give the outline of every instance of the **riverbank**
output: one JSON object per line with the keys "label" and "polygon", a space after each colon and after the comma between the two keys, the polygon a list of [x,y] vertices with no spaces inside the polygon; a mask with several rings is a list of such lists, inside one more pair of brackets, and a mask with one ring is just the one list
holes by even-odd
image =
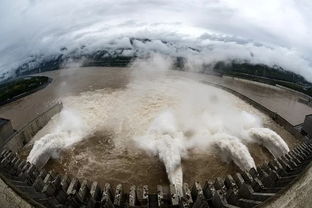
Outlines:
{"label": "riverbank", "polygon": [[26,76],[28,77],[23,77],[8,81],[0,84],[0,106],[4,105],[17,100],[21,98],[31,94],[44,88],[50,83],[52,82],[52,79],[48,77],[42,76]]}

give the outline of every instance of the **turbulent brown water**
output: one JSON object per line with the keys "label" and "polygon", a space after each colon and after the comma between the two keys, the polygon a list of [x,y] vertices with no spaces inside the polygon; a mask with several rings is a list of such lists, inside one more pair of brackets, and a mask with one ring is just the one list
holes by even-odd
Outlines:
{"label": "turbulent brown water", "polygon": [[[144,135],[155,117],[161,112],[169,108],[177,108],[183,96],[188,95],[195,89],[199,89],[199,97],[212,96],[211,100],[220,99],[234,108],[248,112],[262,119],[264,127],[268,127],[278,133],[287,143],[291,147],[297,142],[289,133],[275,123],[265,115],[231,94],[199,82],[176,75],[168,75],[165,79],[155,76],[132,81],[125,70],[124,77],[121,71],[111,72],[112,77],[116,72],[120,80],[120,86],[116,85],[118,79],[107,76],[102,79],[114,79],[111,85],[93,87],[81,90],[76,89],[77,93],[65,93],[61,98],[65,109],[74,109],[80,113],[86,125],[90,125],[91,133],[80,141],[69,146],[54,159],[50,159],[45,167],[62,173],[97,181],[101,184],[108,182],[114,185],[121,183],[127,186],[134,184],[150,185],[153,190],[157,184],[164,185],[169,184],[164,164],[158,157],[139,148],[132,139]],[[183,181],[191,184],[195,180],[202,182],[206,180],[232,173],[240,170],[233,162],[227,163],[223,161],[217,151],[213,147],[205,151],[200,151],[195,147],[188,150],[187,156],[182,157]],[[271,154],[263,147],[257,144],[245,142],[256,164],[260,164],[272,158]],[[56,124],[52,121],[34,137],[34,141],[39,139],[51,130]],[[27,157],[33,142],[24,148],[21,154]],[[194,106],[191,112],[199,106]],[[53,119],[57,121],[57,117]],[[204,93],[206,91],[211,93]]]}

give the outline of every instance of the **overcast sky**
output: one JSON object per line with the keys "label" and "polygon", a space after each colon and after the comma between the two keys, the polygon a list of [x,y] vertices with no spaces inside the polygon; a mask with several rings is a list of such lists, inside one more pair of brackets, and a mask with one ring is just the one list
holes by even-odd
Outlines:
{"label": "overcast sky", "polygon": [[[195,46],[204,50],[202,59],[217,59],[236,58],[249,59],[254,63],[278,64],[287,69],[299,73],[312,82],[312,43],[310,39],[312,32],[312,0],[189,0],[78,0],[0,0],[0,71],[7,71],[19,64],[28,56],[37,54],[48,55],[55,53],[63,46],[73,49],[82,45],[87,45],[91,48],[101,48],[113,43],[117,48],[129,45],[128,37],[140,37],[173,41],[180,45]],[[148,47],[162,48],[160,42]]]}

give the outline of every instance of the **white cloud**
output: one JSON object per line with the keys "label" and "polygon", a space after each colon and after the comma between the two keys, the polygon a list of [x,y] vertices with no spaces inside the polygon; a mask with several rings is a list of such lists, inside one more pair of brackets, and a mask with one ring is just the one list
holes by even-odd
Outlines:
{"label": "white cloud", "polygon": [[[200,0],[191,1],[183,0],[144,0],[122,0],[118,1],[104,0],[56,0],[52,1],[34,0],[2,0],[0,4],[0,71],[5,72],[15,67],[29,56],[34,54],[49,55],[58,52],[60,48],[65,46],[70,50],[84,45],[88,45],[88,50],[106,47],[129,47],[129,38],[134,37],[155,39],[151,44],[137,46],[145,50],[159,49],[164,53],[176,53],[175,47],[183,48],[193,47],[200,48],[205,54],[201,59],[226,58],[232,57],[250,59],[253,63],[278,64],[286,69],[299,73],[312,82],[311,54],[312,50],[312,42],[308,40],[312,34],[312,16],[311,12],[312,4],[309,0],[256,0],[252,1],[244,0],[212,0],[208,1]],[[172,41],[176,47],[163,45],[160,40]],[[251,58],[250,53],[256,55]]]}

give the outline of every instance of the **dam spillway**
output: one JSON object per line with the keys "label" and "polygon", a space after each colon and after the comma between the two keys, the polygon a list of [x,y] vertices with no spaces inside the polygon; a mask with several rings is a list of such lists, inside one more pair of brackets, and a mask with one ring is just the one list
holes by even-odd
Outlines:
{"label": "dam spillway", "polygon": [[[207,179],[234,173],[240,169],[249,169],[268,160],[273,157],[263,143],[255,142],[260,140],[248,134],[247,130],[253,128],[258,129],[266,126],[277,131],[290,146],[296,144],[296,139],[267,116],[239,98],[223,90],[207,84],[178,76],[172,77],[160,76],[154,80],[132,78],[125,87],[115,89],[107,88],[83,92],[78,95],[62,97],[63,110],[58,114],[26,144],[20,154],[26,156],[28,161],[40,167],[45,166],[49,170],[56,170],[60,173],[74,175],[79,178],[87,177],[103,185],[107,182],[115,186],[121,183],[126,187],[141,183],[154,187],[158,185],[168,185],[179,178],[180,185],[183,177],[185,182],[191,183],[194,177],[201,182]],[[178,166],[183,166],[184,174],[180,171],[178,178],[171,174]],[[230,151],[230,157],[221,158]],[[205,169],[199,168],[207,165],[212,168]],[[238,141],[233,144],[232,140]]]}
{"label": "dam spillway", "polygon": [[23,195],[31,198],[40,204],[47,207],[79,207],[83,206],[94,207],[192,207],[252,207],[260,205],[266,200],[270,198],[275,197],[289,184],[298,177],[310,162],[312,153],[312,145],[309,141],[299,145],[286,155],[285,155],[257,168],[227,176],[224,179],[218,178],[213,181],[208,181],[202,185],[196,181],[191,188],[187,183],[183,183],[183,195],[178,195],[174,185],[170,185],[169,190],[164,190],[162,186],[157,186],[157,193],[149,193],[148,186],[139,187],[131,186],[129,192],[125,193],[121,184],[117,185],[114,190],[108,183],[103,188],[99,187],[97,182],[90,183],[86,180],[80,181],[75,178],[71,179],[67,176],[58,175],[52,171],[47,172],[43,170],[39,171],[35,166],[20,159],[15,154],[8,150],[3,150],[1,154],[1,172],[7,181],[11,184]]}
{"label": "dam spillway", "polygon": [[[153,190],[155,190],[157,191],[156,184],[154,187],[151,185],[148,186],[149,193],[154,193],[152,192],[157,193]],[[165,195],[167,195],[169,193],[170,189],[170,187],[166,188],[164,188]],[[131,186],[129,187],[122,186],[123,189],[126,190],[130,190]],[[113,184],[113,187],[118,187],[116,186],[121,187],[117,185],[120,185],[118,184]],[[105,187],[105,184],[102,184],[101,187]],[[175,190],[171,188],[171,191],[173,191]],[[295,142],[294,144],[291,146],[295,146]],[[203,185],[204,183],[205,182],[200,183]],[[234,171],[230,173],[233,174],[233,172],[236,172]],[[194,179],[195,182],[196,178],[196,176]],[[190,184],[193,184],[191,181]],[[192,187],[192,185],[189,186]],[[83,183],[82,180],[81,182]],[[135,184],[138,185],[140,184]],[[166,186],[161,186],[164,187]],[[127,192],[129,191],[124,191]],[[226,177],[225,175],[224,177]],[[213,179],[212,177],[211,179]],[[191,187],[190,189],[192,189]],[[133,191],[133,188],[132,189]]]}

